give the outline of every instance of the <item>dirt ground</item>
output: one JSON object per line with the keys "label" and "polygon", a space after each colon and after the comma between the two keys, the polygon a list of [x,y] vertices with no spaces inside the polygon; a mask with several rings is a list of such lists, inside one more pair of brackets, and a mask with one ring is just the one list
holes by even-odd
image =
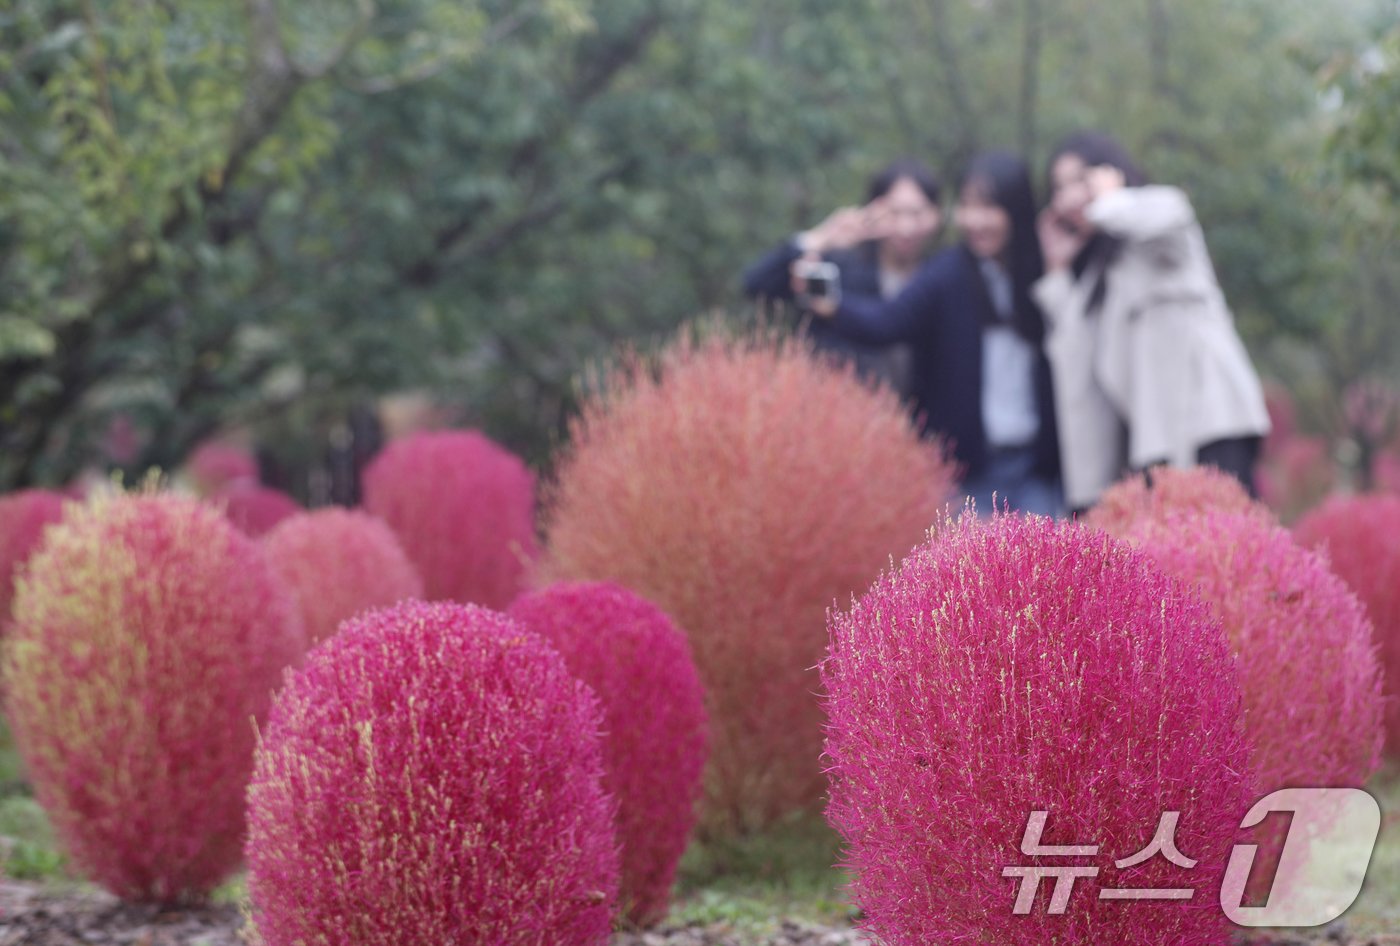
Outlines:
{"label": "dirt ground", "polygon": [[[0,946],[243,946],[242,917],[235,905],[216,905],[201,909],[166,911],[123,903],[100,891],[71,885],[42,885],[0,880]],[[667,926],[648,932],[616,934],[611,946],[869,946],[869,941],[852,929],[780,920],[768,934],[741,932],[724,923],[685,927]],[[1350,937],[1342,924],[1304,935],[1240,938],[1238,946],[1400,946],[1400,935]]]}

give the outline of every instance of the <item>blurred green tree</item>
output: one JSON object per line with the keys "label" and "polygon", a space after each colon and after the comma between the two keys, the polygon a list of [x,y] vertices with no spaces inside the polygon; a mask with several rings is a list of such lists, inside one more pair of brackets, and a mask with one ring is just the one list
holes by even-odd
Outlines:
{"label": "blurred green tree", "polygon": [[[1380,0],[1211,0],[1108,5],[1089,0],[771,0],[753,6],[686,0],[165,0],[13,0],[0,15],[0,488],[64,480],[86,462],[174,465],[195,442],[222,425],[253,425],[293,461],[312,459],[351,406],[386,390],[426,389],[537,462],[563,430],[579,368],[624,341],[645,346],[702,310],[739,307],[736,274],[750,256],[838,204],[858,200],[864,176],[898,153],[922,156],[951,180],[970,152],[988,146],[1017,146],[1039,164],[1059,134],[1083,124],[1118,132],[1156,175],[1192,190],[1228,292],[1250,339],[1316,338],[1332,316],[1325,304],[1354,276],[1333,251],[1321,175],[1330,120],[1316,80],[1321,65],[1374,44]],[[135,445],[113,452],[107,432],[123,416]]]}

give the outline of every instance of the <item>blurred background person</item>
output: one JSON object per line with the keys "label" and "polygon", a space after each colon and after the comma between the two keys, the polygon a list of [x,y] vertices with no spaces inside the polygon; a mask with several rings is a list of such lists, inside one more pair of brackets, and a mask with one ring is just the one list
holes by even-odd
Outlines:
{"label": "blurred background person", "polygon": [[[1004,151],[991,151],[975,156],[961,180],[954,220],[962,242],[933,256],[896,298],[886,302],[867,297],[843,296],[838,302],[814,301],[814,311],[831,316],[830,323],[839,333],[874,344],[902,341],[911,344],[913,399],[923,419],[925,434],[943,436],[963,469],[963,492],[975,499],[979,514],[990,515],[995,505],[1052,516],[1061,512],[1058,447],[1050,369],[1041,348],[1046,324],[1029,291],[1043,271],[1029,168],[1022,158]],[[886,224],[878,202],[865,213],[866,235],[883,233]]]}
{"label": "blurred background person", "polygon": [[1060,428],[1066,497],[1071,509],[1086,509],[1121,474],[1165,464],[1182,467],[1209,463],[1234,476],[1255,496],[1254,468],[1269,422],[1260,381],[1233,323],[1190,200],[1180,188],[1152,185],[1117,140],[1098,132],[1078,132],[1063,140],[1049,162],[1051,198],[1038,225],[1047,273],[1034,290],[1049,322],[1046,349],[1052,368]]}
{"label": "blurred background person", "polygon": [[769,304],[790,305],[818,351],[827,352],[854,364],[860,377],[887,383],[903,396],[910,393],[911,354],[904,345],[863,341],[845,334],[824,319],[811,319],[810,299],[793,291],[790,269],[795,261],[826,262],[834,266],[835,280],[822,287],[824,295],[875,300],[894,298],[926,259],[941,224],[940,185],[931,169],[916,160],[905,158],[894,161],[869,180],[865,208],[877,201],[885,218],[878,237],[872,236],[861,208],[840,208],[812,229],[797,233],[753,264],[744,272],[743,283],[745,294]]}

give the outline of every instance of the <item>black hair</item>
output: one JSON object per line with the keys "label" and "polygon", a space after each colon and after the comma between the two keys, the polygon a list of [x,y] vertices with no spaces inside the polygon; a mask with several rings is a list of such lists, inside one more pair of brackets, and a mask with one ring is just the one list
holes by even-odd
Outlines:
{"label": "black hair", "polygon": [[[1069,154],[1080,158],[1087,167],[1110,166],[1122,172],[1126,187],[1140,187],[1150,182],[1147,175],[1117,139],[1105,133],[1091,130],[1079,130],[1066,136],[1052,152],[1047,167],[1047,177],[1052,176],[1055,163],[1063,156]],[[1106,291],[1106,269],[1121,251],[1121,241],[1099,231],[1089,239],[1073,260],[1072,271],[1077,279],[1094,264],[1101,268],[1087,301],[1087,311],[1093,313],[1101,307]],[[1053,180],[1049,190],[1053,194]]]}
{"label": "black hair", "polygon": [[1079,157],[1087,167],[1110,166],[1122,171],[1126,186],[1137,187],[1150,183],[1147,175],[1118,140],[1105,133],[1089,130],[1080,130],[1067,135],[1052,152],[1048,168],[1053,168],[1054,163],[1067,153]]}
{"label": "black hair", "polygon": [[866,201],[870,202],[886,195],[898,180],[908,178],[916,184],[932,204],[938,205],[940,198],[940,185],[934,172],[925,164],[914,159],[905,157],[897,159],[871,177],[868,183]]}
{"label": "black hair", "polygon": [[[908,157],[903,157],[892,161],[868,180],[866,202],[868,203],[886,195],[899,180],[906,178],[914,182],[931,204],[937,206],[940,199],[941,187],[935,174],[926,164]],[[879,241],[872,240],[861,244],[855,251],[872,265],[877,263],[879,255]]]}
{"label": "black hair", "polygon": [[1044,336],[1044,322],[1031,297],[1031,287],[1044,274],[1044,263],[1036,228],[1036,207],[1029,166],[1020,156],[1008,151],[994,150],[980,153],[973,158],[962,177],[961,189],[974,186],[984,189],[989,200],[1004,210],[1010,219],[1010,231],[1004,259],[1013,286],[1014,324],[1018,332],[1037,345]]}

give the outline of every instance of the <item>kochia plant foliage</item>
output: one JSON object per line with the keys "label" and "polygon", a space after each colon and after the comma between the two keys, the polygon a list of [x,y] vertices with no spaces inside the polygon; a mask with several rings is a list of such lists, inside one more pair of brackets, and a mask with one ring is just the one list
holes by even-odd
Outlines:
{"label": "kochia plant foliage", "polygon": [[1287,787],[1342,786],[1360,787],[1377,766],[1382,738],[1381,682],[1371,624],[1361,602],[1329,568],[1325,558],[1297,544],[1287,529],[1254,515],[1221,511],[1197,515],[1180,515],[1142,524],[1133,534],[1143,549],[1166,573],[1194,588],[1220,620],[1237,657],[1246,711],[1247,730],[1254,746],[1253,765],[1261,794]]}
{"label": "kochia plant foliage", "polygon": [[1384,675],[1386,742],[1386,754],[1400,759],[1400,538],[1400,496],[1365,495],[1349,497],[1335,497],[1299,520],[1293,533],[1304,545],[1324,551],[1335,573],[1344,580],[1364,603],[1373,624],[1375,638]]}
{"label": "kochia plant foliage", "polygon": [[410,602],[355,618],[310,654],[282,691],[265,727],[249,794],[249,893],[255,923],[266,946],[363,946],[367,944],[492,946],[603,945],[607,940],[617,888],[614,804],[602,787],[601,715],[596,698],[546,642],[506,616],[475,605]]}
{"label": "kochia plant foliage", "polygon": [[0,634],[9,618],[14,590],[14,579],[19,568],[37,548],[47,526],[61,519],[65,497],[61,494],[47,490],[31,489],[0,496]]}
{"label": "kochia plant foliage", "polygon": [[1266,506],[1252,500],[1237,479],[1211,467],[1184,469],[1161,467],[1145,472],[1130,474],[1104,492],[1098,503],[1085,517],[1085,522],[1120,538],[1127,537],[1142,523],[1161,520],[1177,514],[1222,511],[1252,515],[1267,521],[1273,521],[1273,515]]}
{"label": "kochia plant foliage", "polygon": [[[1239,683],[1220,625],[1184,586],[1165,577],[1145,556],[1099,531],[1035,518],[999,517],[985,524],[964,515],[878,580],[848,611],[832,613],[829,655],[822,665],[829,716],[826,745],[831,789],[827,818],[845,837],[856,901],[866,910],[866,927],[888,946],[965,942],[1012,944],[1225,944],[1230,934],[1215,897],[1239,823],[1251,800]],[[1062,866],[1067,863],[1101,868],[1097,877],[1078,879],[1065,915],[1047,915],[1045,882],[1030,916],[1013,915],[1016,885],[1002,874],[1004,866]],[[1199,863],[1187,871],[1160,857],[1120,870],[1113,864],[1148,847],[1164,811],[1180,811],[1176,847]],[[1100,845],[1097,855],[1068,859],[1020,852],[1028,817],[1035,809],[1049,812],[1042,844]],[[1101,888],[1189,887],[1199,890],[1190,902],[1100,903]]]}
{"label": "kochia plant foliage", "polygon": [[4,678],[10,722],[36,792],[63,845],[82,872],[123,898],[161,902],[199,900],[239,864],[243,838],[243,793],[253,762],[254,720],[264,715],[283,669],[300,659],[305,641],[292,601],[253,541],[236,530],[213,505],[173,495],[108,496],[70,507],[18,582],[13,628],[4,653]]}
{"label": "kochia plant foliage", "polygon": [[713,737],[704,822],[713,830],[762,825],[819,800],[823,787],[819,764],[821,715],[812,668],[822,656],[825,608],[866,585],[890,559],[914,546],[952,490],[953,471],[936,444],[919,439],[904,409],[890,392],[865,387],[848,372],[817,360],[800,344],[764,336],[735,338],[718,333],[697,341],[685,334],[652,364],[631,358],[603,379],[601,389],[583,404],[546,501],[547,558],[544,577],[616,581],[661,606],[689,636],[707,694]]}
{"label": "kochia plant foliage", "polygon": [[340,622],[363,611],[423,596],[423,582],[390,528],[380,520],[363,512],[331,507],[286,518],[262,538],[262,546],[273,567],[296,596],[310,646],[333,634]]}
{"label": "kochia plant foliage", "polygon": [[245,480],[236,480],[226,485],[215,494],[213,501],[224,509],[226,515],[232,523],[245,533],[256,538],[266,534],[279,523],[301,511],[299,504],[286,493]]}
{"label": "kochia plant foliage", "polygon": [[595,690],[605,711],[605,787],[618,801],[618,835],[622,857],[621,906],[630,922],[645,926],[665,918],[676,868],[693,829],[707,747],[707,724],[700,682],[687,640],[659,608],[613,583],[562,583],[518,599],[509,614],[550,642],[560,653],[572,673]]}
{"label": "kochia plant foliage", "polygon": [[368,467],[364,476],[365,508],[389,523],[420,572],[428,598],[504,608],[523,590],[523,574],[538,552],[534,528],[535,479],[522,460],[477,431],[446,431],[414,434],[391,443]]}
{"label": "kochia plant foliage", "polygon": [[[1194,588],[1220,619],[1237,658],[1246,710],[1246,730],[1253,746],[1251,763],[1260,795],[1293,787],[1361,787],[1377,766],[1383,737],[1380,672],[1369,619],[1361,602],[1328,567],[1325,558],[1297,544],[1286,529],[1253,513],[1180,514],[1142,522],[1131,535],[1164,571]],[[1274,822],[1257,832],[1259,862],[1274,863],[1289,833],[1287,822]],[[1250,878],[1253,894],[1287,896],[1293,874],[1272,879],[1265,871]]]}

